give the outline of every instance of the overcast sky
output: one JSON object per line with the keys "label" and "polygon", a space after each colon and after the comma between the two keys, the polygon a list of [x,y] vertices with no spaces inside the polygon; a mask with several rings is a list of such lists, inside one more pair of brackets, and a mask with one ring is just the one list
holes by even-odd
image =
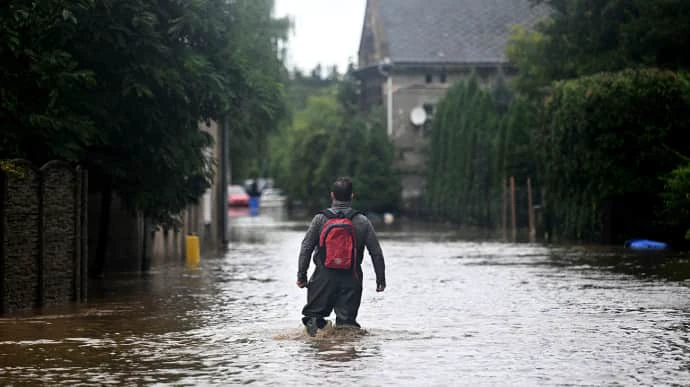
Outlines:
{"label": "overcast sky", "polygon": [[350,59],[356,63],[358,49],[365,9],[366,0],[276,0],[276,7],[275,12],[277,17],[288,16],[293,20],[294,26],[289,42],[288,63],[289,68],[296,66],[306,71],[312,70],[319,62],[325,68],[335,64],[341,72],[345,70]]}

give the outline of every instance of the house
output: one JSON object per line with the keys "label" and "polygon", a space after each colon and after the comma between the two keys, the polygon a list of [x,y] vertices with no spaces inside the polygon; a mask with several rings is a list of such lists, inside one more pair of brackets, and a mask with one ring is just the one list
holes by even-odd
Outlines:
{"label": "house", "polygon": [[444,96],[451,85],[475,72],[485,86],[490,86],[497,78],[514,76],[516,70],[506,61],[505,48],[513,26],[518,24],[532,26],[546,14],[544,6],[534,7],[526,0],[368,0],[360,43],[358,70],[354,73],[361,83],[361,100],[364,109],[384,104],[387,115],[387,132],[397,151],[395,166],[402,174],[402,198],[406,210],[418,208],[424,193],[428,142],[428,133],[435,106]]}

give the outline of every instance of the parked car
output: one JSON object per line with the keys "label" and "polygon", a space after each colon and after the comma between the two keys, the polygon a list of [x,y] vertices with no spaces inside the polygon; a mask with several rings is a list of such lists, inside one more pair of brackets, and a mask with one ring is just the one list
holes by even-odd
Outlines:
{"label": "parked car", "polygon": [[228,205],[231,207],[247,207],[249,204],[249,195],[245,191],[243,187],[239,185],[229,185],[228,188]]}
{"label": "parked car", "polygon": [[267,188],[262,192],[261,199],[261,206],[281,206],[285,204],[286,198],[281,189],[275,188]]}

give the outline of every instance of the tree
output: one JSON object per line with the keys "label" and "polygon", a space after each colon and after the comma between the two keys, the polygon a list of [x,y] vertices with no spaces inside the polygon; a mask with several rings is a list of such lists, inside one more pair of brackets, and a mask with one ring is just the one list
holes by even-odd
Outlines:
{"label": "tree", "polygon": [[397,211],[400,204],[400,194],[402,190],[400,176],[392,166],[395,152],[393,145],[388,138],[384,119],[384,112],[380,109],[371,111],[364,120],[366,132],[363,145],[358,145],[359,154],[353,180],[356,190],[357,207],[369,212],[380,213]]}
{"label": "tree", "polygon": [[267,134],[275,128],[286,111],[282,83],[284,69],[279,59],[278,42],[286,37],[287,21],[271,18],[273,0],[240,1],[232,2],[209,0],[190,2],[142,0],[66,1],[58,0],[42,1],[12,0],[0,6],[1,59],[0,84],[3,136],[0,142],[0,157],[24,157],[37,162],[55,158],[87,164],[91,174],[91,185],[103,192],[103,222],[107,222],[112,193],[116,193],[131,210],[141,212],[156,223],[170,225],[175,223],[177,214],[209,188],[214,167],[204,153],[211,144],[211,138],[199,129],[200,122],[232,116],[231,129],[235,143],[251,144],[259,150]]}
{"label": "tree", "polygon": [[328,73],[326,79],[333,81],[337,81],[339,80],[341,75],[339,73],[337,65],[333,65],[328,67]]}
{"label": "tree", "polygon": [[0,120],[2,136],[0,136],[0,157],[5,158],[25,157],[41,164],[52,157],[76,162],[82,157],[84,148],[97,139],[97,131],[93,119],[83,111],[79,98],[69,98],[75,94],[80,96],[95,85],[95,72],[80,64],[66,45],[77,36],[77,21],[71,9],[84,9],[90,6],[88,1],[55,1],[46,2],[13,1],[0,4],[0,100]]}
{"label": "tree", "polygon": [[[578,0],[535,0],[536,4],[548,6],[551,15],[532,31],[517,27],[508,45],[507,54],[519,71],[514,84],[536,110],[537,121],[529,133],[543,186],[549,198],[546,213],[557,234],[570,238],[598,239],[603,226],[607,229],[606,236],[616,240],[640,233],[651,234],[666,230],[666,238],[676,231],[659,226],[665,216],[661,210],[660,195],[666,186],[665,208],[677,208],[683,202],[677,194],[681,173],[684,161],[676,154],[685,154],[677,133],[686,118],[683,93],[687,83],[685,72],[690,65],[690,43],[687,38],[690,21],[690,3],[680,0],[614,0],[600,1]],[[606,219],[621,219],[616,227],[619,235],[614,235],[614,227],[601,223],[600,214],[616,212]],[[679,218],[666,211],[666,226],[679,223]],[[624,206],[635,210],[615,210]]]}
{"label": "tree", "polygon": [[690,3],[682,0],[608,0],[602,1],[580,0],[534,0],[535,4],[548,6],[550,16],[537,25],[533,32],[519,26],[515,29],[506,50],[509,59],[520,70],[515,82],[518,90],[529,95],[543,94],[551,82],[604,72],[616,71],[628,68],[657,67],[676,70],[686,68],[690,65],[690,42],[686,38],[690,32]]}
{"label": "tree", "polygon": [[25,157],[38,162],[53,158],[86,163],[94,176],[93,181],[117,192],[130,208],[142,211],[157,222],[167,223],[189,203],[195,200],[209,185],[213,169],[203,150],[211,144],[211,138],[198,130],[199,122],[213,119],[220,122],[230,113],[234,143],[259,152],[267,134],[275,128],[286,112],[282,84],[284,69],[278,57],[277,41],[286,38],[288,22],[271,18],[273,0],[229,2],[208,0],[189,3],[136,0],[120,1],[58,1],[34,2],[15,0],[3,5],[0,33],[7,45],[0,49],[3,104],[0,112],[5,128],[0,150],[3,157]]}
{"label": "tree", "polygon": [[664,190],[663,177],[671,174],[671,187],[679,187],[675,183],[679,175],[672,173],[686,161],[679,154],[690,154],[690,148],[684,139],[690,123],[690,83],[687,75],[655,69],[644,69],[601,74],[556,83],[545,107],[543,124],[534,135],[535,149],[556,224],[558,234],[570,238],[594,240],[599,237],[602,206],[605,200],[612,199],[625,203],[627,208],[620,216],[634,215],[625,227],[626,232],[635,232],[634,226],[651,233],[660,218],[661,194]]}
{"label": "tree", "polygon": [[[274,19],[272,15],[274,0],[261,0],[259,1],[239,1],[234,3],[236,17],[229,34],[233,51],[229,54],[235,58],[239,69],[232,91],[236,96],[231,107],[230,134],[232,175],[234,179],[248,178],[249,171],[256,170],[263,174],[269,169],[268,162],[269,156],[268,137],[279,129],[285,120],[289,118],[289,107],[287,97],[288,72],[283,63],[283,56],[280,52],[278,43],[287,40],[290,24],[289,19]],[[219,60],[220,64],[227,59],[221,56]]]}
{"label": "tree", "polygon": [[315,80],[319,81],[323,79],[323,69],[321,64],[319,63],[311,70],[310,75],[313,80]]}
{"label": "tree", "polygon": [[355,187],[358,208],[364,211],[380,212],[397,210],[400,190],[399,178],[392,168],[393,151],[382,124],[381,114],[364,115],[358,109],[358,87],[351,77],[347,76],[333,87],[317,89],[317,94],[308,97],[305,108],[295,112],[292,125],[285,127],[272,141],[272,167],[279,184],[285,189],[292,203],[300,202],[307,210],[316,210],[329,205],[328,193],[332,182],[338,176],[352,176]]}
{"label": "tree", "polygon": [[663,178],[664,182],[663,202],[666,218],[673,224],[686,228],[685,239],[690,239],[690,164],[688,158],[682,157],[686,160],[686,164],[680,166],[672,171]]}
{"label": "tree", "polygon": [[453,86],[438,106],[436,117],[432,125],[430,159],[428,206],[434,210],[435,214],[460,223],[489,226],[492,217],[489,199],[495,187],[494,181],[497,174],[493,160],[496,155],[495,146],[495,135],[498,129],[498,112],[490,92],[480,88],[478,78],[474,75],[467,81],[461,82]]}

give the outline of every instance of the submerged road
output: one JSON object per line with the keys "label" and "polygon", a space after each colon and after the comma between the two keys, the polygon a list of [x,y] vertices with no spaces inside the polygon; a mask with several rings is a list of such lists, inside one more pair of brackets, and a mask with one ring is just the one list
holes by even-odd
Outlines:
{"label": "submerged road", "polygon": [[92,287],[89,303],[46,313],[0,319],[0,385],[320,385],[326,383],[363,386],[554,385],[690,385],[690,282],[684,280],[688,265],[687,259],[659,254],[632,254],[621,249],[519,245],[464,240],[454,230],[413,227],[378,229],[387,262],[388,289],[377,295],[372,266],[366,255],[364,294],[359,320],[365,330],[360,334],[330,331],[313,338],[305,336],[298,319],[307,294],[294,285],[299,245],[307,224],[265,217],[233,219],[232,242],[227,255],[204,259],[196,271],[180,265],[156,266],[146,276],[116,276]]}

